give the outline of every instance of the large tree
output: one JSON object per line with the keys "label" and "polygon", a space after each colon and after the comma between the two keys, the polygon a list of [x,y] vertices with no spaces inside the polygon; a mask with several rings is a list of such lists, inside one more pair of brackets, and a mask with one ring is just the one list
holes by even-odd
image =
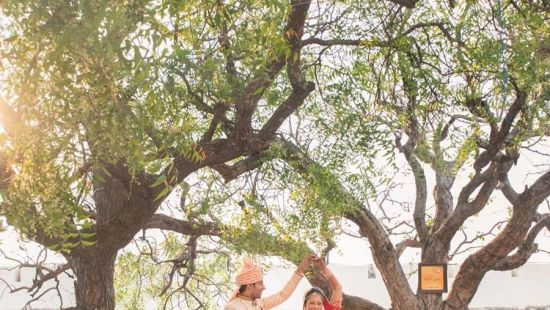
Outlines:
{"label": "large tree", "polygon": [[[549,6],[544,2],[518,2],[495,3],[487,1],[461,4],[427,3],[412,10],[397,8],[389,11],[375,4],[370,5],[333,7],[335,15],[325,14],[323,22],[313,37],[303,40],[304,55],[316,55],[307,63],[314,68],[320,94],[299,115],[296,125],[279,143],[278,155],[292,170],[279,174],[287,188],[294,189],[294,198],[303,209],[315,209],[329,221],[348,220],[357,226],[360,236],[367,239],[395,309],[466,309],[486,272],[515,269],[524,264],[537,250],[535,239],[542,230],[550,227],[550,215],[543,210],[550,194],[550,175],[545,144],[550,134],[549,117]],[[407,247],[419,248],[421,263],[448,263],[467,244],[475,242],[477,248],[466,255],[445,300],[441,294],[419,293],[410,286],[399,258]],[[373,179],[375,159],[386,159],[381,178],[384,183],[397,172],[410,171],[414,186],[414,199],[410,210],[387,199],[380,199],[381,204],[375,204],[373,198],[379,189]],[[510,205],[501,218],[486,219],[486,230],[472,237],[464,227],[495,201]],[[345,296],[345,308],[354,309],[379,307],[357,297]],[[542,162],[529,172],[515,166],[534,154]],[[249,170],[258,167],[266,161],[261,158],[248,165]],[[358,17],[370,16],[371,20],[355,24],[351,21]],[[530,176],[523,180],[509,177],[518,173]],[[428,196],[429,184],[433,184],[433,201]],[[395,233],[409,236],[399,240]],[[234,177],[229,173],[224,175],[228,181]]]}
{"label": "large tree", "polygon": [[[259,169],[264,182],[276,181],[270,186],[273,191],[282,188],[293,193],[284,206],[260,205],[256,209],[267,214],[267,221],[277,228],[282,222],[291,223],[298,215],[288,211],[288,206],[299,209],[301,221],[292,225],[295,229],[302,224],[319,230],[319,235],[331,238],[344,219],[352,223],[371,246],[373,257],[385,283],[395,309],[466,309],[485,274],[490,271],[515,269],[525,263],[537,249],[535,240],[540,232],[550,225],[550,216],[542,211],[550,195],[549,166],[543,163],[526,180],[510,179],[509,175],[528,174],[524,169],[527,155],[543,161],[549,155],[544,143],[550,134],[549,119],[548,7],[543,3],[505,3],[479,2],[450,7],[445,3],[426,4],[411,11],[400,8],[390,11],[384,5],[334,6],[321,25],[331,25],[317,28],[314,36],[303,40],[304,55],[313,55],[305,64],[315,68],[314,74],[319,90],[309,105],[298,113],[292,124],[271,150],[251,160],[243,170]],[[441,294],[418,293],[409,285],[400,257],[407,247],[419,248],[421,263],[462,263],[447,297],[443,299]],[[496,202],[510,204],[501,218],[485,219],[485,230],[478,233],[467,228],[468,223]],[[391,178],[397,174],[412,178],[414,201],[396,201]],[[378,309],[382,307],[363,299],[346,295],[344,305],[348,309]],[[470,243],[476,244],[460,262],[452,259]],[[356,16],[370,16],[372,21],[350,25]],[[238,175],[219,169],[226,181],[234,180]],[[433,201],[428,196],[429,184],[433,184]],[[285,226],[278,234],[286,235],[290,228]],[[374,169],[380,161],[385,163],[381,170]]]}
{"label": "large tree", "polygon": [[[310,1],[277,2],[169,1],[139,1],[11,1],[2,4],[2,71],[3,86],[0,104],[1,136],[1,212],[22,235],[64,255],[76,277],[76,300],[78,309],[114,309],[113,271],[117,254],[143,228],[163,224],[154,215],[168,195],[189,175],[204,167],[216,167],[233,162],[243,161],[268,147],[282,122],[301,105],[315,86],[304,79],[301,64],[301,39]],[[283,84],[290,90],[285,95],[273,96]]]}
{"label": "large tree", "polygon": [[[298,218],[306,215],[323,237],[342,217],[358,225],[361,236],[368,239],[395,309],[465,309],[486,271],[513,268],[523,263],[534,250],[532,242],[549,218],[537,214],[538,205],[550,195],[549,174],[545,172],[522,193],[515,193],[506,176],[528,142],[548,131],[548,6],[545,1],[508,2],[501,9],[493,2],[459,3],[452,1],[323,2],[295,1],[290,2],[134,1],[118,4],[109,2],[23,1],[3,5],[3,83],[1,109],[0,189],[2,213],[23,235],[63,254],[76,276],[77,308],[114,309],[113,272],[116,256],[141,229],[159,228],[189,235],[181,255],[171,259],[170,279],[185,266],[184,283],[195,270],[198,235],[217,235],[240,249],[288,257],[288,230],[306,223]],[[251,195],[240,209],[249,216],[256,212],[260,221],[236,233],[224,225],[206,223],[187,211],[186,221],[157,213],[164,200],[190,176],[210,166],[228,181],[278,156],[289,165],[274,160],[268,174],[284,169],[279,178],[295,191],[294,199],[303,211],[279,216],[289,223],[278,223],[273,211],[264,209]],[[398,259],[406,244],[421,248],[422,262],[443,263],[449,259],[451,242],[467,219],[483,209],[498,188],[512,204],[511,215],[500,234],[465,260],[446,301],[438,294],[413,293]],[[414,176],[416,192],[412,222],[415,229],[411,239],[394,246],[388,229],[369,207],[373,185],[362,178],[372,177],[372,161],[382,149],[393,164],[394,148],[403,154]],[[308,95],[312,103],[300,115],[298,125],[281,138],[275,134],[283,122],[302,105]],[[435,212],[429,212],[425,169],[433,169],[437,182],[434,188]],[[381,308],[363,299],[346,295],[344,307],[350,309]],[[455,178],[473,173],[466,186],[452,189]],[[249,240],[260,237],[266,240],[261,248]],[[256,229],[266,223],[277,224],[267,231]],[[348,158],[361,158],[353,169]],[[165,294],[172,281],[158,289]],[[348,173],[356,168],[369,174]],[[456,203],[453,199],[452,190],[459,193]]]}
{"label": "large tree", "polygon": [[[303,119],[310,112],[316,121],[301,123],[307,129],[291,136],[300,146],[288,141],[281,142],[286,152],[283,157],[310,185],[300,191],[304,203],[314,203],[336,218],[342,217],[356,224],[361,236],[367,239],[395,309],[466,309],[485,274],[490,271],[515,269],[524,264],[537,249],[535,239],[542,230],[550,227],[550,215],[543,212],[550,193],[550,167],[542,162],[527,180],[510,179],[516,164],[531,153],[538,153],[538,159],[547,161],[548,149],[544,146],[550,134],[550,95],[548,49],[550,16],[547,2],[505,2],[481,1],[447,5],[436,1],[420,5],[412,11],[400,9],[393,13],[381,14],[384,18],[361,24],[345,34],[332,31],[344,26],[345,17],[333,20],[331,28],[317,38],[306,39],[304,44],[318,45],[326,54],[317,63],[323,68],[316,77],[322,98],[307,106]],[[406,247],[419,248],[421,263],[447,263],[457,252],[452,242],[459,246],[479,240],[478,248],[465,257],[445,299],[439,294],[416,292],[409,284],[399,258]],[[392,204],[389,199],[376,209],[368,194],[374,190],[373,160],[386,158],[385,175],[390,178],[394,171],[411,171],[414,184],[414,198],[410,212],[400,204]],[[462,243],[462,228],[495,200],[509,204],[509,212],[487,224],[486,231]],[[334,67],[334,58],[343,54],[349,67]],[[361,302],[349,297],[344,305],[355,310]],[[399,241],[390,233],[403,232],[410,236]],[[366,14],[376,12],[373,7],[366,5],[358,10]],[[397,229],[404,214],[410,224]],[[428,197],[429,184],[433,184],[433,202]]]}

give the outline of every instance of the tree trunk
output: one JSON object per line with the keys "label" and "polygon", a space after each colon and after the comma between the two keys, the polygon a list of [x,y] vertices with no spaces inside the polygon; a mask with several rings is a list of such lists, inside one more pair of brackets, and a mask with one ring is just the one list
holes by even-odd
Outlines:
{"label": "tree trunk", "polygon": [[382,307],[377,304],[374,303],[362,298],[354,296],[348,295],[344,295],[343,306],[342,304],[342,309],[351,309],[372,310],[384,310],[386,309]]}
{"label": "tree trunk", "polygon": [[[443,243],[435,237],[429,236],[422,250],[421,263],[431,263],[444,264],[448,262],[449,244]],[[437,310],[441,309],[443,301],[441,293],[423,293],[417,292],[417,295],[422,304],[424,309]]]}
{"label": "tree trunk", "polygon": [[100,255],[92,258],[88,257],[70,257],[68,260],[76,277],[75,286],[76,309],[81,310],[115,310],[115,296],[113,279],[116,254],[114,255],[107,255],[103,257]]}

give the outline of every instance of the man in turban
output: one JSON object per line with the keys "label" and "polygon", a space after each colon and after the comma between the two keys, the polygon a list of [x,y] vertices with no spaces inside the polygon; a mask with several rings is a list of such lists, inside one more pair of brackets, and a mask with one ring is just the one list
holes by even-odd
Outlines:
{"label": "man in turban", "polygon": [[265,310],[273,308],[287,300],[291,295],[303,277],[305,271],[309,265],[316,257],[313,253],[303,258],[299,265],[291,278],[279,293],[265,298],[261,298],[262,293],[265,288],[263,281],[263,273],[261,268],[248,259],[244,259],[244,264],[242,269],[238,274],[235,279],[237,287],[230,297],[229,302],[224,309],[227,310]]}

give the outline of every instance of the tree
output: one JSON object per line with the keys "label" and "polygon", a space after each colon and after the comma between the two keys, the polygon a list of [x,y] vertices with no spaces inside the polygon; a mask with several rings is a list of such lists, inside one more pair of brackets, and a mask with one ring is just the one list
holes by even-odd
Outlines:
{"label": "tree", "polygon": [[[537,208],[550,194],[549,172],[544,173],[522,193],[516,193],[506,179],[527,141],[548,132],[548,7],[545,2],[508,3],[501,12],[508,26],[499,23],[499,9],[491,2],[438,1],[426,3],[393,0],[386,2],[327,2],[291,1],[290,5],[277,2],[133,1],[124,4],[53,1],[48,3],[21,1],[2,5],[7,20],[1,32],[6,44],[2,49],[3,79],[8,86],[2,89],[0,156],[1,212],[24,235],[64,255],[76,276],[77,308],[114,309],[113,273],[116,256],[142,229],[162,228],[187,235],[186,244],[167,270],[173,277],[182,265],[188,270],[179,280],[187,282],[195,267],[198,235],[215,235],[242,249],[286,256],[277,235],[260,250],[236,237],[250,233],[254,238],[282,230],[257,231],[258,224],[233,234],[219,234],[222,227],[199,220],[174,218],[157,212],[166,198],[177,189],[194,192],[182,183],[209,166],[229,181],[278,156],[288,164],[280,177],[287,186],[300,189],[293,199],[305,209],[285,217],[281,227],[291,227],[297,217],[313,213],[314,229],[322,228],[321,235],[342,218],[352,221],[369,243],[396,309],[465,309],[485,272],[492,269],[508,269],[523,263],[534,250],[533,240],[549,219],[537,214]],[[512,213],[501,233],[465,261],[446,300],[435,294],[415,294],[409,286],[398,259],[407,244],[421,248],[423,262],[446,263],[451,242],[466,219],[481,210],[499,187],[512,205]],[[371,174],[350,174],[347,163],[352,155],[362,159],[361,171],[372,171],[372,159],[382,154],[393,164],[395,149],[403,153],[414,175],[417,193],[412,216],[416,235],[395,246],[388,231],[367,206],[376,187],[362,178]],[[436,171],[435,214],[428,211],[425,169]],[[278,130],[282,123],[308,99],[311,103],[296,116],[304,121],[297,132]],[[244,203],[243,212],[258,212],[258,218],[275,222],[253,195]],[[380,309],[377,305],[353,296],[346,296],[345,309]],[[474,171],[455,204],[451,190],[456,177]],[[356,186],[366,191],[349,191]]]}
{"label": "tree", "polygon": [[[399,9],[387,14],[376,5],[362,4],[362,8],[344,9],[324,23],[331,25],[301,43],[305,46],[319,46],[320,52],[306,48],[304,54],[322,55],[309,61],[315,70],[320,96],[300,112],[301,127],[280,140],[280,155],[295,172],[283,180],[284,184],[295,184],[297,199],[304,206],[315,207],[333,221],[344,218],[354,223],[371,246],[377,267],[381,272],[395,309],[466,309],[487,271],[514,269],[524,264],[537,249],[535,238],[545,227],[550,228],[550,215],[541,213],[550,193],[548,166],[543,164],[532,181],[510,180],[509,176],[523,156],[538,152],[543,161],[549,154],[542,148],[549,134],[548,49],[548,6],[543,3],[504,3],[478,2],[447,8],[446,3],[431,3],[416,7],[413,11]],[[391,228],[375,215],[369,204],[374,187],[367,179],[372,177],[372,158],[387,158],[386,169],[404,170],[397,162],[397,152],[403,155],[415,183],[415,197],[410,217],[414,232],[396,244]],[[399,258],[407,247],[420,248],[422,263],[447,263],[458,250],[452,248],[454,241],[460,246],[475,241],[481,245],[466,257],[446,299],[439,294],[415,293],[408,283]],[[508,215],[491,224],[483,234],[461,243],[460,232],[470,219],[480,213],[496,198],[504,198],[510,205]],[[353,296],[346,296],[345,306],[354,309],[377,307]],[[429,207],[427,170],[434,176],[433,209]],[[373,22],[348,27],[352,16],[370,16]],[[258,159],[249,169],[265,163]],[[389,212],[391,204],[387,203],[381,207]],[[355,159],[353,168],[349,166],[350,159]],[[525,188],[520,193],[514,188]]]}
{"label": "tree", "polygon": [[[360,235],[368,239],[377,266],[381,273],[395,309],[466,309],[485,274],[492,270],[510,270],[523,265],[537,249],[534,239],[543,228],[550,228],[550,215],[538,213],[550,195],[550,173],[544,164],[534,181],[524,184],[508,178],[521,154],[537,152],[536,145],[549,135],[548,34],[548,7],[541,3],[519,3],[512,1],[501,7],[491,2],[464,3],[447,11],[441,3],[426,4],[409,11],[399,11],[383,20],[373,21],[380,28],[370,32],[360,26],[351,35],[370,34],[370,38],[312,38],[305,41],[349,55],[347,70],[340,67],[317,78],[323,98],[307,108],[317,120],[301,136],[303,147],[284,141],[287,162],[309,182],[311,191],[302,190],[304,201],[312,201],[345,218],[356,224]],[[452,242],[460,238],[459,232],[469,219],[482,211],[500,192],[510,205],[510,213],[496,235],[465,259],[444,301],[441,294],[415,293],[408,283],[399,259],[406,246],[420,248],[422,263],[447,263],[452,254]],[[410,215],[415,233],[396,244],[388,229],[367,205],[368,195],[347,190],[367,183],[368,174],[351,175],[345,162],[356,156],[355,171],[369,170],[369,157],[388,157],[387,168],[404,169],[396,163],[396,151],[403,155],[413,176],[416,190],[413,210]],[[427,169],[434,175],[433,210],[429,210]],[[360,308],[355,298],[347,298],[345,305],[351,309]],[[454,185],[461,178],[468,179],[464,184]],[[392,204],[387,203],[384,209],[389,212]],[[485,237],[494,233],[488,230]],[[543,158],[548,156],[544,149]]]}
{"label": "tree", "polygon": [[[306,211],[314,209],[329,222],[338,223],[342,218],[355,224],[361,236],[368,241],[391,298],[393,309],[466,309],[487,271],[515,269],[523,264],[538,250],[534,240],[544,227],[550,228],[550,215],[540,213],[550,194],[548,165],[543,165],[532,180],[523,184],[509,177],[515,166],[524,157],[540,151],[550,133],[548,95],[548,7],[541,3],[508,3],[503,8],[492,2],[466,3],[446,11],[445,3],[427,4],[408,11],[401,9],[388,13],[374,4],[344,9],[324,20],[322,24],[330,26],[303,41],[304,54],[315,55],[307,64],[315,68],[319,96],[297,114],[294,130],[284,134],[266,156],[250,162],[248,170],[259,168],[277,175],[286,188],[294,191],[296,204]],[[422,263],[448,263],[465,243],[477,242],[479,248],[469,252],[454,280],[450,293],[444,301],[441,294],[415,293],[408,283],[399,258],[408,247],[419,248]],[[396,210],[411,217],[409,223],[400,224],[401,218],[375,216],[373,197],[380,191],[373,180],[374,158],[386,158],[385,167],[381,174],[382,182],[387,182],[395,172],[411,172],[415,187],[413,207],[410,213],[402,205],[381,199],[382,213]],[[510,203],[509,214],[490,224],[482,234],[462,240],[461,231],[468,222],[498,198]],[[344,309],[378,309],[382,308],[363,299],[345,295]],[[375,20],[350,29],[348,22],[361,13]],[[428,198],[429,175],[433,175],[433,209]],[[234,174],[221,172],[227,181],[234,179]],[[539,158],[548,157],[547,151],[543,148]],[[322,228],[325,232],[335,228],[329,224]],[[286,161],[284,168],[274,157]],[[525,188],[520,194],[513,188]],[[395,233],[408,236],[396,238]],[[403,167],[398,154],[403,155]]]}
{"label": "tree", "polygon": [[[117,4],[111,1],[51,1],[45,2],[19,1],[1,4],[7,22],[2,24],[1,32],[6,45],[2,48],[3,88],[0,116],[3,129],[1,136],[1,212],[21,234],[64,255],[76,277],[76,299],[78,309],[114,309],[113,271],[117,254],[141,229],[165,223],[154,214],[165,199],[187,176],[204,167],[222,168],[237,172],[248,159],[269,146],[282,122],[301,105],[315,86],[304,79],[301,68],[300,41],[310,1],[229,3],[205,1],[129,1]],[[267,97],[285,84],[288,92],[272,100]]]}

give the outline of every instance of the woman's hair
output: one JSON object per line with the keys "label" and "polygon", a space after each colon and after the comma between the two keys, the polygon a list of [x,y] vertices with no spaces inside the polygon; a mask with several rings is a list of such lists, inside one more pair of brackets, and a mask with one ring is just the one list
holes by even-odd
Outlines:
{"label": "woman's hair", "polygon": [[304,296],[303,306],[305,306],[308,299],[315,294],[319,295],[321,296],[323,300],[329,300],[321,289],[316,287],[312,287],[310,290],[306,291],[305,295]]}

